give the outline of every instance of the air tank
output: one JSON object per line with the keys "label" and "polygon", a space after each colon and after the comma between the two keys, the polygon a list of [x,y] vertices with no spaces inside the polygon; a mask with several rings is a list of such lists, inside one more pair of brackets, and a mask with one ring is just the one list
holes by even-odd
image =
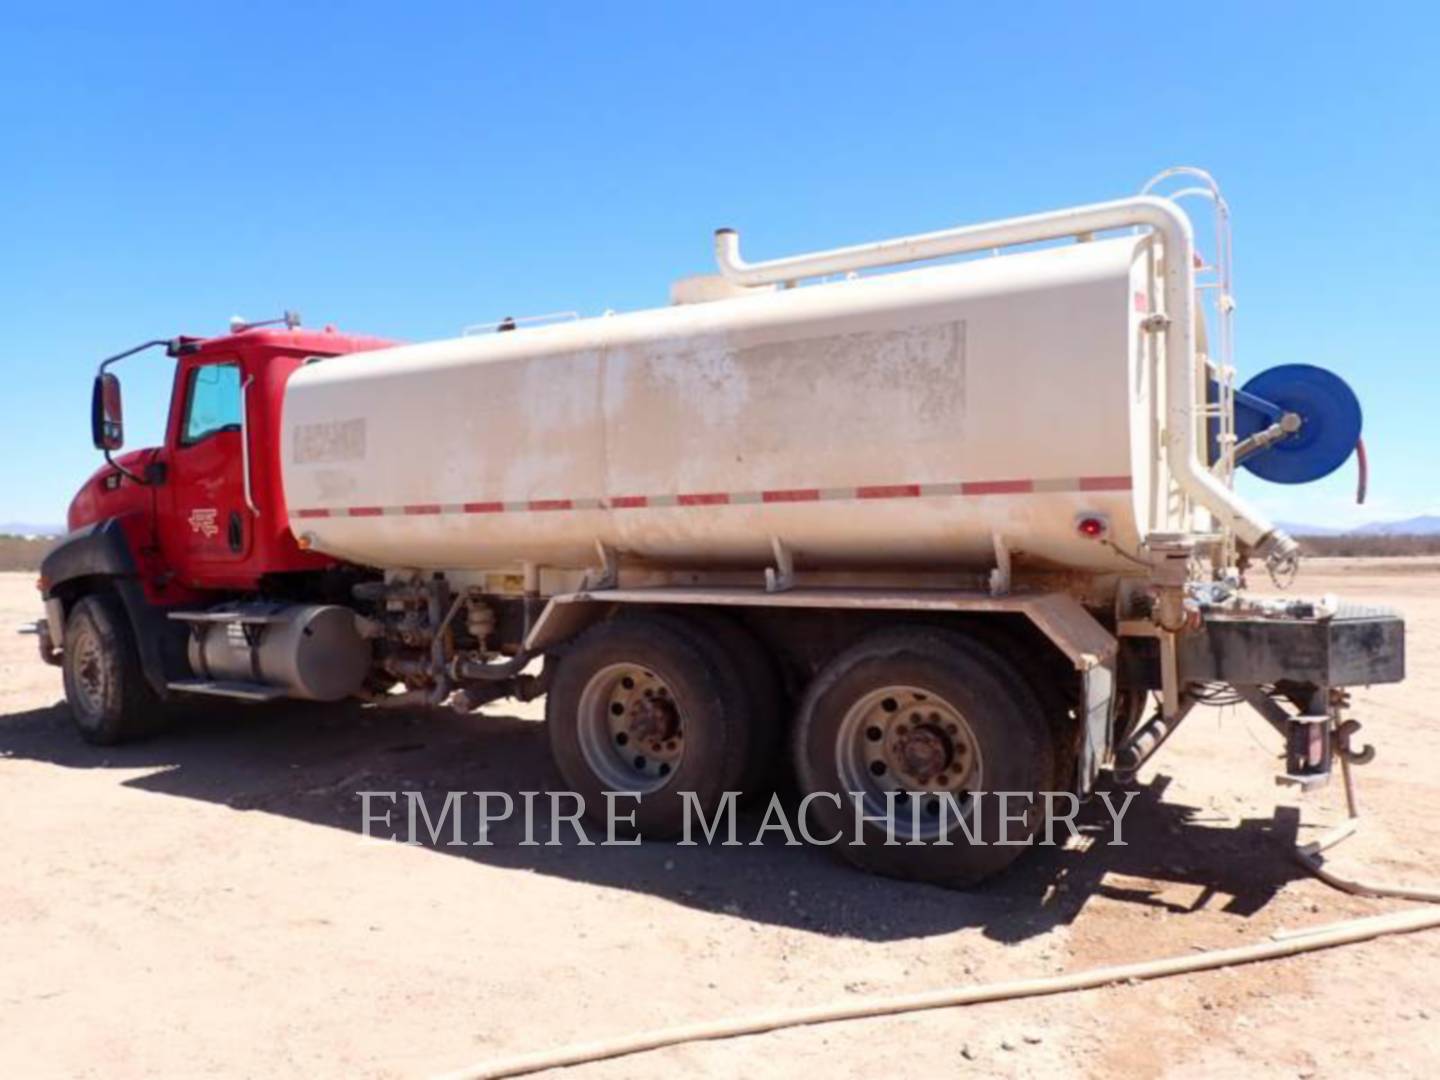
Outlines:
{"label": "air tank", "polygon": [[1157,286],[1158,243],[1149,233],[787,289],[757,289],[698,303],[323,359],[298,369],[286,388],[282,441],[284,487],[292,528],[318,550],[375,567],[494,570],[592,567],[600,543],[625,563],[655,567],[748,568],[772,564],[777,540],[802,568],[963,570],[994,565],[997,540],[1022,564],[1093,571],[1144,572],[1134,560],[1146,533],[1189,529],[1158,446],[1164,421],[1161,339],[1145,325]]}

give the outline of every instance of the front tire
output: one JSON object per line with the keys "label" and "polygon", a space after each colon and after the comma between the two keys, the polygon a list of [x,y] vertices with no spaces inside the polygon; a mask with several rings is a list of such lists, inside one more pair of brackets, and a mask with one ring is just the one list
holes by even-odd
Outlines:
{"label": "front tire", "polygon": [[[966,637],[940,629],[906,627],[872,634],[828,663],[805,694],[795,731],[795,756],[802,789],[810,795],[811,834],[822,842],[838,834],[834,848],[855,866],[883,875],[964,889],[999,872],[1026,850],[1040,822],[1040,794],[1052,779],[1054,750],[1048,726],[1035,696],[1003,658]],[[857,830],[857,799],[866,818],[890,816],[892,824],[865,821]],[[1002,803],[1012,823],[1001,830],[999,793],[1009,793]]]}
{"label": "front tire", "polygon": [[64,689],[77,730],[86,741],[96,745],[112,745],[153,733],[163,724],[163,705],[145,678],[129,622],[117,597],[99,592],[80,599],[71,609],[65,624],[62,670]]}

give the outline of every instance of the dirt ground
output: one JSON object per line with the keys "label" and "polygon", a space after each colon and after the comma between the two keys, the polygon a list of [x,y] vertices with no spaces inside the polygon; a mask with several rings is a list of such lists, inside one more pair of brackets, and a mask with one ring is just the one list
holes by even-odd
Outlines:
{"label": "dirt ground", "polygon": [[[846,869],[821,850],[783,847],[517,847],[518,831],[500,830],[495,847],[427,848],[362,841],[357,790],[531,790],[557,786],[535,707],[491,706],[486,717],[298,709],[218,710],[152,743],[107,750],[86,747],[70,732],[57,673],[34,657],[35,640],[9,631],[39,615],[32,574],[0,574],[0,1072],[7,1076],[423,1076],[526,1050],[741,1012],[1051,973],[1263,940],[1275,930],[1403,907],[1343,896],[1302,875],[1282,854],[1295,837],[1340,820],[1339,787],[1300,799],[1273,783],[1279,738],[1248,709],[1197,712],[1141,777],[1142,792],[1126,818],[1126,847],[1038,849],[991,886],[968,894],[889,882]],[[1050,998],[819,1027],[670,1049],[572,1071],[580,1077],[972,1075],[1278,1076],[1433,1075],[1440,1062],[1440,931],[1260,965]],[[1429,701],[1440,699],[1440,559],[1311,561],[1295,590],[1400,608],[1408,617],[1408,682],[1356,692],[1354,710],[1380,754],[1359,773],[1367,825],[1336,854],[1336,864],[1393,880],[1440,881],[1440,736]]]}

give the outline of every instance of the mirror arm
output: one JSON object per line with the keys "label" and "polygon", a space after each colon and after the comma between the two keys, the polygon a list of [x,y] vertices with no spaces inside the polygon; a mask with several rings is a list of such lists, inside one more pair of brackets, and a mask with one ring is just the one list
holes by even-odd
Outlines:
{"label": "mirror arm", "polygon": [[[102,360],[97,371],[97,376],[104,374],[110,365],[135,354],[157,346],[165,346],[168,352],[175,349],[178,339],[153,339]],[[106,464],[135,483],[144,486],[149,486],[149,481],[126,468],[115,461],[109,449],[103,449],[103,454]]]}
{"label": "mirror arm", "polygon": [[136,346],[132,348],[102,360],[96,374],[103,374],[110,365],[120,360],[153,347],[164,346],[168,349],[173,347],[174,342],[170,339],[155,339]]}
{"label": "mirror arm", "polygon": [[106,463],[112,468],[135,483],[144,486],[150,486],[150,481],[140,476],[121,465],[112,458],[111,452],[107,449],[102,451]]}

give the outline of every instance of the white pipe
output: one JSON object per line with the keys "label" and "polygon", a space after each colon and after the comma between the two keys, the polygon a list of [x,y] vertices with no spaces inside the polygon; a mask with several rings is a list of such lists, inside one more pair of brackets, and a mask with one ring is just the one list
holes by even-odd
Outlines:
{"label": "white pipe", "polygon": [[[687,1025],[512,1057],[446,1074],[436,1080],[492,1080],[588,1064],[690,1042],[726,1039],[796,1027],[1080,991],[1092,988],[1219,969],[1240,964],[1260,962],[1376,939],[1381,936],[1440,928],[1440,910],[1419,908],[1276,933],[1271,941],[1093,969],[1050,977],[937,990],[898,996],[792,1009]],[[1413,886],[1389,886],[1343,878],[1321,869],[1317,854],[1350,835],[1358,821],[1359,805],[1348,757],[1341,760],[1350,819],[1318,841],[1292,849],[1301,862],[1327,884],[1358,895],[1407,897],[1432,902],[1440,901],[1440,890]]]}
{"label": "white pipe", "polygon": [[723,1020],[694,1023],[496,1060],[443,1075],[436,1080],[494,1080],[591,1063],[691,1042],[726,1039],[789,1028],[1064,993],[1144,980],[1156,979],[1282,958],[1369,940],[1385,935],[1415,932],[1440,927],[1440,911],[1424,908],[1328,924],[1301,935],[1236,947],[1168,957],[1053,976],[779,1010]]}
{"label": "white pipe", "polygon": [[1295,541],[1213,476],[1197,456],[1197,402],[1200,396],[1196,374],[1194,242],[1190,218],[1169,199],[1139,195],[1130,198],[748,264],[740,255],[738,234],[731,228],[715,231],[715,254],[722,276],[737,285],[757,286],[936,258],[990,248],[999,248],[1133,226],[1148,226],[1160,232],[1164,246],[1164,296],[1167,405],[1165,440],[1166,461],[1175,480],[1185,494],[1207,509],[1260,557],[1273,563],[1290,561],[1298,551]]}

